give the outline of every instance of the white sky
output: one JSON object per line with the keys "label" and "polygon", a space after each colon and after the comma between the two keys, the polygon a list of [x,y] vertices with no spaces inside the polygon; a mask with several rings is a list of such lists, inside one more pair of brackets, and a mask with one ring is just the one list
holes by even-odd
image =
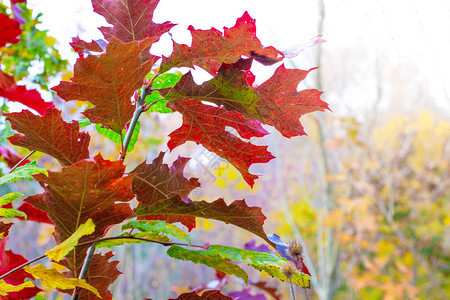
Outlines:
{"label": "white sky", "polygon": [[[362,0],[325,0],[326,16],[323,36],[328,42],[323,45],[324,51],[331,53],[346,53],[350,62],[363,58],[358,66],[358,76],[365,77],[364,70],[372,75],[373,69],[372,61],[378,60],[382,69],[391,65],[400,64],[410,66],[411,72],[417,72],[414,77],[418,83],[426,83],[431,92],[435,104],[450,112],[450,0],[380,0],[376,1]],[[167,20],[180,25],[171,31],[177,42],[187,42],[189,39],[184,30],[190,24],[199,29],[231,27],[246,9],[256,21],[258,37],[264,45],[272,45],[281,50],[300,43],[305,43],[317,35],[318,1],[310,0],[230,0],[226,1],[196,0],[161,0],[155,14],[154,21],[159,23]],[[63,54],[75,58],[68,44],[72,37],[77,35],[86,40],[102,38],[101,33],[95,28],[107,25],[102,17],[92,12],[90,1],[86,0],[28,0],[29,5],[39,11],[43,12],[43,28],[49,29],[51,35],[58,39]],[[366,107],[373,102],[373,81],[361,79],[359,86],[343,87],[345,99],[330,95],[329,101],[338,105],[343,101],[357,106]],[[314,67],[313,50],[308,49],[295,60],[296,65],[303,69]],[[339,70],[327,70],[325,65],[321,71],[339,73]],[[261,74],[262,81],[271,74]],[[167,42],[169,37],[161,39]]]}

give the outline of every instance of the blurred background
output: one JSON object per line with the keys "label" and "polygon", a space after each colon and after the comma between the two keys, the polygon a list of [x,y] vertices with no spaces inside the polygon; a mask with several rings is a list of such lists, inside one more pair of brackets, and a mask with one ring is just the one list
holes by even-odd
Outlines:
{"label": "blurred background", "polygon": [[[192,157],[185,174],[199,178],[203,186],[191,194],[191,199],[212,201],[222,196],[227,203],[245,198],[250,205],[260,206],[267,217],[265,228],[267,233],[276,233],[286,241],[297,240],[303,244],[305,262],[311,273],[312,288],[308,293],[311,299],[450,299],[450,192],[449,185],[450,131],[450,2],[445,0],[414,1],[300,0],[257,1],[245,0],[225,2],[203,1],[161,0],[155,14],[155,22],[171,21],[178,24],[152,49],[152,53],[169,55],[171,51],[170,37],[180,43],[190,43],[187,25],[200,29],[231,27],[246,10],[256,20],[257,34],[263,45],[283,50],[305,48],[298,56],[284,61],[288,68],[308,69],[318,67],[298,88],[315,88],[323,91],[322,99],[328,102],[332,111],[313,113],[300,118],[309,136],[286,139],[269,127],[271,134],[255,143],[269,145],[269,149],[277,158],[265,165],[252,166],[251,171],[262,175],[251,190],[233,166],[191,142],[167,155],[165,162],[171,164],[178,155]],[[114,248],[122,273],[112,289],[115,299],[166,299],[200,285],[217,283],[214,270],[168,258],[162,245],[140,244]],[[39,28],[55,39],[45,41],[68,61],[67,67],[62,61],[47,63],[65,67],[48,77],[50,88],[62,78],[68,79],[77,56],[68,44],[75,35],[87,40],[103,38],[96,28],[108,24],[93,12],[89,1],[29,1],[34,16],[41,12]],[[128,171],[144,160],[152,161],[160,151],[167,151],[167,134],[181,125],[181,115],[148,113],[142,117],[139,141],[127,158]],[[199,220],[197,229],[192,230],[193,243],[222,244],[241,247],[253,240],[259,246],[263,241],[240,230],[216,222]],[[21,235],[22,239],[11,239],[10,247],[30,259],[43,253],[27,246],[31,239],[47,250],[53,245],[50,228],[30,221],[12,227],[11,235]],[[92,134],[91,154],[101,151],[108,159],[116,159],[121,147],[96,132],[95,128],[85,127]],[[289,285],[251,271],[250,278],[277,288],[282,299],[289,299]],[[17,191],[31,195],[41,191],[37,184],[22,182],[2,187],[2,192]],[[71,117],[86,109],[82,102],[66,103],[55,98],[58,107]],[[259,85],[270,77],[276,67],[263,67],[256,64],[253,69]],[[50,157],[40,156],[37,164],[55,171],[61,168]],[[224,291],[243,290],[245,285],[231,278]],[[309,48],[310,41],[320,35],[327,42]],[[198,70],[194,76],[198,83],[209,78]],[[256,297],[265,292],[252,286],[250,292]],[[39,73],[46,63],[36,63],[31,66]],[[49,101],[53,97],[50,92],[42,91]],[[24,77],[23,84],[37,87]],[[298,297],[304,297],[304,292],[297,288]],[[21,148],[14,148],[19,154],[26,154]],[[57,296],[48,294],[50,300]],[[13,106],[9,110],[21,110]]]}

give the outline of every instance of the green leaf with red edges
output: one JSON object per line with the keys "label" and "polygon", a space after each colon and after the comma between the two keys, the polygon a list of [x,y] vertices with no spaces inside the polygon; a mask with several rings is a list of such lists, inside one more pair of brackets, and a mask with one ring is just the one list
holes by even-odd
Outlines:
{"label": "green leaf with red edges", "polygon": [[278,67],[273,76],[257,88],[250,85],[254,79],[249,70],[253,59],[242,59],[234,64],[223,64],[216,77],[200,85],[195,85],[190,74],[185,74],[173,89],[159,91],[167,99],[178,103],[180,99],[195,99],[214,103],[219,106],[223,106],[229,111],[235,111],[241,113],[247,118],[255,119],[265,124],[273,126],[286,137],[291,137],[305,134],[299,119],[302,115],[316,111],[324,111],[329,105],[320,99],[321,92],[314,89],[303,90],[298,92],[297,87],[300,82],[305,79],[309,71],[293,69],[287,69],[282,65]]}
{"label": "green leaf with red edges", "polygon": [[32,150],[43,152],[57,159],[63,165],[71,165],[78,161],[89,157],[89,150],[88,150],[90,138],[89,134],[85,132],[79,132],[79,127],[78,122],[67,123],[62,120],[60,111],[56,109],[50,109],[41,117],[33,114],[27,110],[17,113],[6,114],[6,120],[10,121],[12,128],[20,133],[8,138],[12,144]]}
{"label": "green leaf with red edges", "polygon": [[173,42],[173,54],[168,57],[164,57],[161,66],[161,72],[164,72],[174,67],[189,67],[193,68],[196,65],[203,68],[212,74],[216,74],[222,63],[234,63],[240,59],[242,55],[249,57],[254,57],[262,63],[266,65],[270,65],[282,60],[284,56],[281,52],[272,47],[263,47],[256,34],[255,20],[251,18],[246,11],[243,16],[237,19],[235,26],[231,28],[224,28],[224,34],[218,30],[213,28],[209,30],[195,30],[192,26],[188,27],[192,35],[192,46],[189,46]]}
{"label": "green leaf with red edges", "polygon": [[148,164],[144,162],[137,166],[130,174],[134,174],[133,182],[132,185],[133,191],[136,195],[139,202],[144,205],[151,205],[157,203],[162,200],[166,200],[178,195],[183,199],[186,199],[191,191],[200,186],[197,178],[192,178],[188,179],[184,177],[183,172],[189,158],[179,157],[170,168],[167,164],[163,164],[163,161],[165,153],[161,152],[158,157],[153,160],[152,164]]}
{"label": "green leaf with red edges", "polygon": [[104,34],[105,39],[110,40],[114,37],[123,42],[139,41],[149,37],[155,37],[158,39],[163,34],[171,29],[175,25],[167,21],[160,25],[152,21],[154,12],[160,0],[93,0],[92,4],[95,12],[103,16],[113,27],[100,27],[100,31]]}
{"label": "green leaf with red edges", "polygon": [[218,290],[207,290],[209,291],[205,291],[199,295],[197,291],[193,291],[188,293],[184,293],[180,295],[175,299],[176,298],[171,298],[168,300],[221,300],[232,300],[232,298],[224,295]]}
{"label": "green leaf with red edges", "polygon": [[157,57],[148,54],[148,49],[156,39],[148,39],[138,42],[132,42],[124,44],[113,38],[106,47],[106,52],[99,56],[90,55],[85,58],[78,58],[74,68],[74,76],[70,82],[62,82],[57,86],[52,89],[62,98],[67,101],[73,100],[90,101],[95,107],[82,113],[93,123],[101,124],[108,127],[117,133],[121,134],[125,126],[132,117],[135,108],[131,101],[134,92],[141,87],[145,78],[146,74],[150,72],[151,68]]}
{"label": "green leaf with red edges", "polygon": [[[283,266],[288,263],[287,259],[271,253],[265,252],[254,251],[219,245],[210,245],[207,250],[206,253],[211,256],[219,256],[225,259],[228,259],[235,262],[241,262],[253,267],[258,270],[266,272],[266,273],[283,281],[289,281],[283,273],[282,270]],[[308,275],[296,271],[291,280],[293,284],[304,287],[310,287],[310,279]]]}
{"label": "green leaf with red edges", "polygon": [[5,14],[0,13],[0,47],[4,46],[8,43],[15,44],[19,42],[18,36],[23,32],[20,28],[20,24],[15,20],[11,19]]}
{"label": "green leaf with red edges", "polygon": [[[112,299],[112,294],[108,289],[110,285],[114,282],[121,273],[117,268],[118,261],[109,261],[114,255],[112,252],[108,252],[104,254],[94,254],[92,260],[89,270],[86,277],[86,282],[90,285],[96,288],[100,294],[103,300]],[[96,297],[94,293],[85,289],[81,289],[80,299],[101,299]],[[76,278],[79,273],[81,265],[77,272],[70,271],[63,274],[67,277],[72,278]],[[67,260],[66,260],[61,263],[67,267],[68,267]],[[65,290],[66,293],[72,294],[73,290]]]}
{"label": "green leaf with red edges", "polygon": [[[183,114],[183,125],[170,134],[170,139],[168,143],[169,150],[172,150],[188,141],[193,141],[229,161],[243,176],[246,182],[252,187],[255,179],[259,176],[249,173],[249,167],[255,163],[266,163],[275,157],[267,151],[267,146],[258,146],[243,140],[237,136],[229,132],[226,127],[233,127],[241,137],[245,139],[249,139],[253,137],[262,137],[268,133],[257,120],[248,119],[244,118],[242,114],[232,111],[228,111],[221,107],[206,105],[199,101],[193,100],[185,100],[179,99],[179,100],[168,103],[168,107]],[[193,84],[192,76],[188,73],[184,82],[191,81]]]}
{"label": "green leaf with red edges", "polygon": [[216,220],[231,224],[237,226],[254,234],[265,240],[266,242],[275,247],[275,244],[268,239],[263,227],[264,222],[266,218],[263,214],[261,207],[248,207],[244,200],[236,200],[228,206],[223,199],[218,199],[212,202],[183,200],[177,196],[170,199],[161,200],[155,204],[150,206],[139,204],[135,211],[138,216],[153,215],[168,215],[179,216],[180,218],[187,217],[197,217]]}
{"label": "green leaf with red edges", "polygon": [[[82,237],[79,242],[95,239],[103,236],[106,229],[112,225],[120,223],[133,213],[128,203],[134,196],[131,189],[132,176],[124,176],[125,167],[121,161],[108,161],[98,155],[92,160],[84,160],[70,166],[63,168],[61,172],[48,172],[48,176],[41,174],[33,176],[44,188],[44,193],[26,198],[25,202],[30,203],[38,209],[46,212],[55,226],[54,238],[58,244],[70,237],[81,225],[91,218],[95,225],[95,232],[89,235]],[[71,267],[82,265],[87,246],[76,247],[68,256]]]}
{"label": "green leaf with red edges", "polygon": [[236,264],[233,263],[219,256],[215,255],[213,256],[208,254],[207,251],[191,250],[186,249],[175,245],[172,245],[167,251],[168,256],[178,259],[186,261],[191,261],[197,264],[202,264],[220,271],[230,275],[234,275],[248,283],[248,276],[246,272]]}

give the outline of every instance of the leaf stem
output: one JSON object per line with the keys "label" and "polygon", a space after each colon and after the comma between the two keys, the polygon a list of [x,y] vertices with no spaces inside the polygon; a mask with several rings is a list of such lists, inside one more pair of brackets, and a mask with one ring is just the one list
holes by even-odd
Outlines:
{"label": "leaf stem", "polygon": [[198,245],[190,245],[185,243],[169,242],[165,242],[149,239],[139,237],[129,236],[114,236],[116,237],[112,237],[100,238],[100,239],[83,242],[76,245],[77,246],[87,245],[104,241],[119,239],[130,239],[139,240],[143,241],[156,243],[160,244],[164,246],[170,246],[174,245],[199,248],[206,249],[209,247]]}
{"label": "leaf stem", "polygon": [[37,151],[35,150],[33,150],[25,156],[14,166],[9,170],[7,174],[10,174],[11,173],[16,169],[27,159],[33,154]]}
{"label": "leaf stem", "polygon": [[[205,250],[209,247],[205,246],[197,245],[183,243],[171,242],[165,242],[154,240],[138,237],[131,236],[127,237],[121,236],[117,236],[113,237],[109,237],[101,238],[80,243],[79,243],[74,247],[93,244],[89,249],[84,263],[81,271],[79,277],[80,278],[83,273],[83,269],[86,264],[88,257],[93,256],[95,248],[95,243],[111,240],[120,239],[124,239],[124,238],[156,243],[160,244],[164,246],[170,246],[174,245],[190,247],[205,249]],[[0,276],[0,280],[21,269],[28,265],[33,263],[47,256],[44,254],[29,261],[15,268]],[[92,255],[89,254],[92,253]],[[90,260],[89,262],[90,265]]]}
{"label": "leaf stem", "polygon": [[1,280],[7,276],[35,262],[47,256],[45,254],[26,262],[19,266],[13,269],[12,269],[4,274],[0,276],[0,280]]}

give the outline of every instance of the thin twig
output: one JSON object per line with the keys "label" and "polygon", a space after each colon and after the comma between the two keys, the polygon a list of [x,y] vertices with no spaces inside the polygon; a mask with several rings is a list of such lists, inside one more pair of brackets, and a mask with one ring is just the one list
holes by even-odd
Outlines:
{"label": "thin twig", "polygon": [[[130,239],[139,240],[143,241],[156,243],[160,244],[164,246],[170,246],[175,245],[189,247],[205,249],[209,248],[207,246],[195,245],[183,243],[171,242],[165,242],[154,240],[139,237],[129,236],[123,237],[125,236],[116,236],[114,237],[109,237],[101,238],[80,243],[74,246],[76,247],[80,246],[89,245],[105,241],[119,239]],[[15,268],[0,276],[0,280],[9,275],[21,269],[26,266],[39,260],[47,256],[44,254],[29,261]],[[93,256],[93,251],[92,254]]]}
{"label": "thin twig", "polygon": [[140,116],[144,111],[145,101],[146,96],[150,94],[151,93],[151,89],[147,87],[148,82],[143,84],[141,96],[136,100],[136,107],[128,129],[125,136],[122,147],[121,153],[119,157],[119,159],[123,161],[125,159],[128,147],[131,140],[132,135],[137,124],[138,120]]}
{"label": "thin twig", "polygon": [[12,269],[4,274],[0,276],[0,280],[13,273],[25,267],[26,266],[30,265],[30,264],[35,262],[47,256],[45,254],[26,262],[19,266],[13,269]]}
{"label": "thin twig", "polygon": [[[86,278],[93,256],[95,252],[95,243],[88,249],[86,257],[79,275],[78,279],[82,279],[83,280]],[[73,300],[78,300],[80,296],[82,288],[81,287],[77,287],[73,290],[72,299]]]}
{"label": "thin twig", "polygon": [[33,154],[37,151],[35,150],[33,150],[25,156],[14,166],[9,170],[7,174],[10,174],[11,173],[16,169],[27,159]]}
{"label": "thin twig", "polygon": [[116,236],[114,237],[110,237],[102,238],[94,240],[83,242],[76,245],[77,246],[87,245],[104,241],[119,239],[128,239],[139,240],[143,241],[156,243],[160,244],[164,246],[170,246],[175,245],[199,248],[206,249],[209,247],[198,245],[190,245],[185,243],[169,242],[165,242],[149,239],[139,237],[131,236]]}

